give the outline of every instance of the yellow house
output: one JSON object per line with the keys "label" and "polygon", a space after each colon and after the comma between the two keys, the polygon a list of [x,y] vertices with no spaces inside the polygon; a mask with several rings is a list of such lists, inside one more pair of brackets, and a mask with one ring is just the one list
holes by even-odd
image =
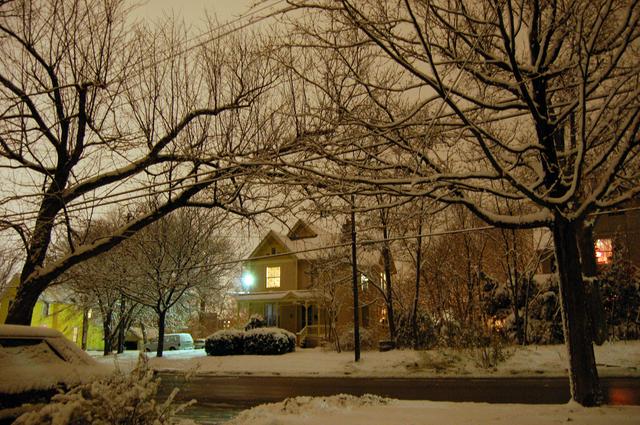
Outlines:
{"label": "yellow house", "polygon": [[[348,258],[345,264],[335,271],[331,278],[338,282],[335,296],[341,298],[343,308],[332,310],[328,305],[327,292],[319,289],[315,281],[317,274],[313,267],[323,260],[321,248],[335,244],[336,239],[332,236],[321,236],[314,227],[299,220],[286,235],[272,230],[264,237],[250,255],[244,265],[241,279],[242,291],[234,295],[238,308],[238,315],[246,318],[254,314],[261,314],[270,326],[275,326],[286,329],[298,335],[299,340],[304,339],[313,344],[329,336],[330,310],[334,315],[338,325],[346,328],[352,323],[353,311],[353,299],[350,278],[351,274]],[[360,316],[362,325],[367,326],[373,321],[370,311],[381,311],[381,307],[372,309],[372,292],[363,284],[359,287],[361,304]]]}
{"label": "yellow house", "polygon": [[[51,328],[60,331],[68,339],[82,348],[83,344],[83,328],[86,332],[85,345],[86,350],[102,350],[104,342],[102,329],[99,324],[95,322],[95,318],[92,309],[85,311],[73,303],[68,293],[61,288],[54,288],[49,289],[42,294],[36,304],[33,311],[31,325]],[[18,278],[16,276],[0,297],[0,323],[5,323],[9,308],[16,295]]]}

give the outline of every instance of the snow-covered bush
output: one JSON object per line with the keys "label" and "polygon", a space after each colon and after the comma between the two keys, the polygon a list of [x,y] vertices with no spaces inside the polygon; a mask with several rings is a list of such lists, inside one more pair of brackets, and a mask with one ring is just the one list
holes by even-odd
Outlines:
{"label": "snow-covered bush", "polygon": [[243,353],[243,345],[244,332],[240,330],[220,330],[207,337],[205,343],[205,350],[207,354],[212,356],[235,355]]}
{"label": "snow-covered bush", "polygon": [[263,316],[262,316],[258,314],[254,314],[250,316],[249,320],[245,325],[243,330],[248,331],[252,329],[261,328],[267,327],[267,323]]}
{"label": "snow-covered bush", "polygon": [[296,338],[294,334],[283,329],[277,328],[256,328],[245,332],[243,341],[244,343],[244,354],[250,354],[267,355],[282,354],[294,351],[296,343]]}
{"label": "snow-covered bush", "polygon": [[[367,328],[359,328],[360,342],[360,346],[361,350],[370,350],[377,349],[377,342],[372,331]],[[342,349],[347,351],[351,351],[355,349],[355,342],[353,328],[349,328],[340,334],[340,344]]]}
{"label": "snow-covered bush", "polygon": [[205,344],[205,350],[208,355],[217,356],[226,355],[249,354],[267,355],[280,354],[294,351],[296,344],[296,338],[294,334],[283,329],[277,328],[268,328],[260,327],[247,330],[249,331],[233,330],[221,330],[207,337]]}
{"label": "snow-covered bush", "polygon": [[194,424],[192,420],[178,419],[176,415],[194,402],[178,405],[174,404],[175,390],[165,402],[157,402],[156,397],[160,380],[153,378],[153,371],[148,368],[145,361],[141,360],[136,369],[129,374],[118,372],[108,378],[76,387],[67,392],[55,395],[50,403],[37,410],[28,412],[20,416],[14,423],[20,425],[55,425],[60,424],[89,425],[161,425]]}

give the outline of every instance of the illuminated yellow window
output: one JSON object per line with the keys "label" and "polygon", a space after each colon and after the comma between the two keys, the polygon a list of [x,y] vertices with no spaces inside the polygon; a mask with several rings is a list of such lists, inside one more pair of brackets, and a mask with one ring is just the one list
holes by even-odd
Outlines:
{"label": "illuminated yellow window", "polygon": [[266,288],[276,288],[280,287],[280,267],[266,267]]}
{"label": "illuminated yellow window", "polygon": [[612,262],[613,252],[613,245],[611,239],[597,239],[595,242],[595,251],[596,261],[598,265],[605,264],[609,264]]}

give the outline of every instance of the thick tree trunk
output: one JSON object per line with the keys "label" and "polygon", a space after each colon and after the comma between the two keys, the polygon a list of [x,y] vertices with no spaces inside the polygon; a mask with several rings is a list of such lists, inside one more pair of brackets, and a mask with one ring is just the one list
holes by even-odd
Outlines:
{"label": "thick tree trunk", "polygon": [[597,278],[597,267],[594,248],[593,234],[593,230],[595,223],[594,219],[589,221],[583,221],[577,228],[577,238],[580,254],[580,258],[582,266],[582,273],[585,278],[585,283],[587,303],[586,304],[590,330],[592,339],[597,345],[602,345],[606,340],[608,331],[602,299],[600,291],[600,284]]}
{"label": "thick tree trunk", "polygon": [[41,293],[46,289],[48,282],[37,280],[31,280],[27,279],[21,281],[17,289],[16,297],[13,301],[9,309],[7,317],[5,321],[6,324],[13,324],[29,326],[31,323],[33,310]]}
{"label": "thick tree trunk", "polygon": [[565,343],[569,358],[569,376],[570,390],[572,399],[584,406],[595,406],[601,402],[598,375],[595,363],[595,357],[587,320],[585,293],[576,237],[576,226],[557,214],[554,221],[553,233],[559,277],[561,309]]}

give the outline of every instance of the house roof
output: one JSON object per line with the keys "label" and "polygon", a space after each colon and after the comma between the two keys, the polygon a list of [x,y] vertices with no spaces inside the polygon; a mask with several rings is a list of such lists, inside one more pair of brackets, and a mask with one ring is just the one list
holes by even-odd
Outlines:
{"label": "house roof", "polygon": [[[339,233],[330,233],[319,230],[316,226],[309,224],[299,219],[287,234],[281,233],[271,229],[262,239],[249,256],[249,259],[264,256],[259,254],[265,246],[274,241],[284,248],[285,252],[279,252],[280,255],[289,253],[300,260],[313,260],[325,258],[327,252],[326,248],[339,245],[341,241]],[[374,249],[358,249],[358,258],[359,268],[364,269],[375,269],[381,267],[382,263],[380,251]],[[395,262],[392,258],[392,273],[396,274]],[[346,253],[347,257],[351,254]]]}
{"label": "house roof", "polygon": [[[288,234],[279,233],[274,230],[270,230],[251,253],[248,258],[260,257],[259,253],[265,245],[273,241],[279,244],[285,249],[285,253],[290,253],[299,259],[310,260],[320,258],[323,250],[321,248],[334,245],[337,239],[337,235],[327,234],[322,234],[311,226],[306,224],[298,226],[298,223]],[[303,237],[300,237],[300,233],[296,233],[296,226],[298,231],[303,231]]]}

